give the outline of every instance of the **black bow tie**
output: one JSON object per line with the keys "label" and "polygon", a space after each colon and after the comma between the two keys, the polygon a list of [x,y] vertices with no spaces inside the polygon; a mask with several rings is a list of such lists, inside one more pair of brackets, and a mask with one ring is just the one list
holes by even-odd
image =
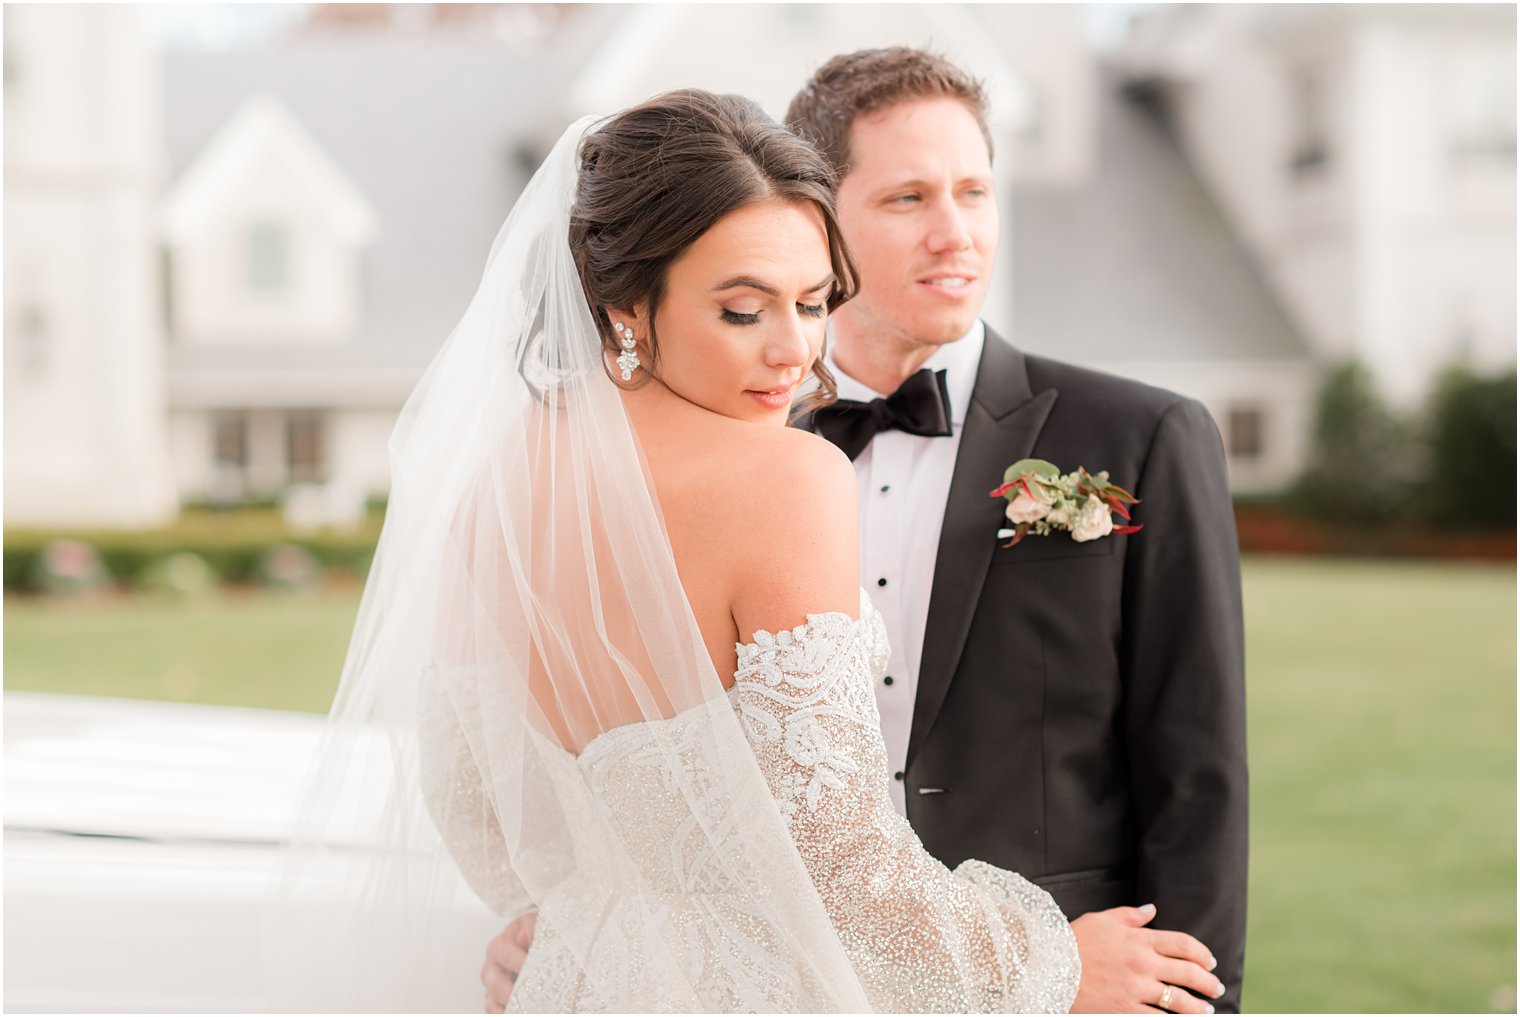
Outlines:
{"label": "black bow tie", "polygon": [[921,436],[936,437],[952,435],[949,399],[944,369],[933,371],[926,368],[914,373],[890,396],[865,402],[841,399],[817,409],[813,418],[814,430],[837,446],[853,460],[866,448],[878,432],[895,429]]}

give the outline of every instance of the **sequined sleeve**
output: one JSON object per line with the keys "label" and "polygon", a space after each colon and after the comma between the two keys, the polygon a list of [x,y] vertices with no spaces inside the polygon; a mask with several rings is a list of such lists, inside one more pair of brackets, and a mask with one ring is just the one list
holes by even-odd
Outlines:
{"label": "sequined sleeve", "polygon": [[514,917],[531,905],[510,863],[504,836],[464,733],[433,666],[424,671],[419,698],[419,737],[421,786],[425,805],[446,847],[467,883],[488,907],[503,917]]}
{"label": "sequined sleeve", "polygon": [[874,1008],[881,1011],[993,1012],[1067,1012],[1076,994],[1081,968],[1071,927],[1049,894],[1015,874],[973,859],[951,871],[927,853],[912,828],[890,805],[887,758],[871,683],[886,661],[886,639],[881,620],[863,593],[860,619],[838,613],[810,615],[807,625],[773,635],[759,631],[751,644],[741,644],[732,699],[795,842]]}

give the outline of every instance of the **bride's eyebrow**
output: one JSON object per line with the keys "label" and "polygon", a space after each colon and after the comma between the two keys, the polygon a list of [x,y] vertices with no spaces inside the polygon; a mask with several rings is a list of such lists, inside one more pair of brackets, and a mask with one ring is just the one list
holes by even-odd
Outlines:
{"label": "bride's eyebrow", "polygon": [[[735,288],[751,288],[772,296],[779,296],[779,291],[769,284],[750,276],[738,276],[727,280],[714,287],[713,292],[719,292]],[[834,282],[835,277],[832,273],[819,282],[802,292],[812,293],[822,289]]]}

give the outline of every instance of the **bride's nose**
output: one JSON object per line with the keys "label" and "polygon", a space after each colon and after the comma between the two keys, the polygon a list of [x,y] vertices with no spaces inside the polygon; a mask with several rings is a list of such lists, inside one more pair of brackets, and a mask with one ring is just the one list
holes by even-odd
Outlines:
{"label": "bride's nose", "polygon": [[768,336],[763,352],[764,362],[771,367],[792,367],[806,363],[812,354],[806,330],[801,320],[795,315],[778,326],[773,334]]}

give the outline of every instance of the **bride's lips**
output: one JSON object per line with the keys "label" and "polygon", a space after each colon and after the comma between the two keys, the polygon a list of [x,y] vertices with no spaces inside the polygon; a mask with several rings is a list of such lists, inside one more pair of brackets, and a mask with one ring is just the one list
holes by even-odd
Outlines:
{"label": "bride's lips", "polygon": [[746,394],[768,409],[783,409],[790,406],[795,385],[789,385],[763,390],[746,390]]}
{"label": "bride's lips", "polygon": [[917,283],[926,290],[945,299],[956,300],[965,299],[974,293],[977,276],[967,273],[935,273],[918,279]]}

